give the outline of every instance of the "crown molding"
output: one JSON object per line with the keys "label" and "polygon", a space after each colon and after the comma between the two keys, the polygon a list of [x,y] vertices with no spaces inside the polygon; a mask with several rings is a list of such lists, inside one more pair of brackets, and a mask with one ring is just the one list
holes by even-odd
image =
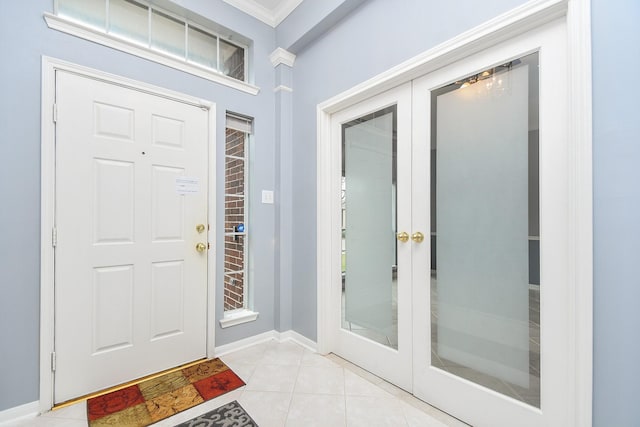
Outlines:
{"label": "crown molding", "polygon": [[275,28],[278,25],[304,0],[282,0],[275,9],[271,9],[267,8],[253,0],[223,0],[223,1],[265,23]]}
{"label": "crown molding", "polygon": [[296,58],[296,55],[282,48],[276,48],[270,55],[270,60],[273,66],[276,67],[281,64],[287,65],[292,68]]}
{"label": "crown molding", "polygon": [[273,14],[275,18],[276,26],[278,25],[291,13],[301,4],[303,0],[287,0],[285,1],[281,1],[278,5],[273,11]]}

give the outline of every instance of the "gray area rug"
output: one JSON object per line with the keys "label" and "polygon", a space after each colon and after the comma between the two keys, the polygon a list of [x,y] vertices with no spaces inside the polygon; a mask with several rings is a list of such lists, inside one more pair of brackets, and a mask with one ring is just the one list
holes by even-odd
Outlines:
{"label": "gray area rug", "polygon": [[180,424],[174,427],[259,427],[252,418],[251,418],[236,400],[204,414],[193,419]]}

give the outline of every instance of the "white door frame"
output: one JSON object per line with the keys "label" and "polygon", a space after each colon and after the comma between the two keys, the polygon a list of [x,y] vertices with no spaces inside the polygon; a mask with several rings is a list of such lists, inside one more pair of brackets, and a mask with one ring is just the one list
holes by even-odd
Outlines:
{"label": "white door frame", "polygon": [[591,13],[589,0],[531,0],[521,6],[482,24],[318,105],[317,110],[317,255],[318,351],[325,354],[330,350],[331,325],[330,316],[332,312],[330,293],[332,281],[339,277],[338,266],[332,263],[331,243],[332,225],[336,223],[338,212],[332,204],[331,182],[339,153],[331,144],[331,115],[360,101],[423,75],[562,17],[566,19],[568,38],[567,56],[569,73],[568,101],[569,157],[573,168],[569,171],[570,215],[569,243],[569,279],[567,293],[572,304],[567,308],[571,321],[569,328],[574,339],[569,345],[568,359],[575,362],[575,369],[569,373],[571,407],[567,408],[570,425],[588,426],[592,424],[593,286],[592,143],[591,42]]}
{"label": "white door frame", "polygon": [[[54,315],[55,311],[54,282],[55,255],[53,244],[54,237],[55,201],[55,98],[56,89],[55,75],[58,70],[72,73],[199,107],[208,111],[208,132],[207,141],[209,148],[208,189],[208,219],[210,226],[207,238],[209,242],[216,242],[215,233],[215,170],[210,167],[215,164],[216,108],[215,103],[141,82],[49,57],[42,56],[41,161],[41,259],[40,282],[40,391],[39,408],[40,412],[47,412],[53,407],[54,375],[52,370],[54,342]],[[213,357],[215,348],[215,261],[214,250],[209,250],[207,256],[207,310],[206,357]]]}

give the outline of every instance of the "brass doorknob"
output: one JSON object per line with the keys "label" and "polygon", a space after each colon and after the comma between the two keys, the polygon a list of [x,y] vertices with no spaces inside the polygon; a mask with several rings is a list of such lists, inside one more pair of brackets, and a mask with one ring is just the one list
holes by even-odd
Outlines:
{"label": "brass doorknob", "polygon": [[196,250],[201,253],[204,252],[207,248],[206,244],[201,242],[200,242],[196,244]]}
{"label": "brass doorknob", "polygon": [[414,232],[411,237],[413,241],[417,243],[421,243],[424,239],[424,237],[423,233],[419,232]]}
{"label": "brass doorknob", "polygon": [[198,233],[202,233],[205,229],[205,225],[203,224],[199,224],[196,226],[196,230]]}
{"label": "brass doorknob", "polygon": [[397,240],[403,242],[403,243],[408,241],[409,240],[409,236],[408,233],[403,231],[404,232],[401,232],[397,233],[396,238],[397,236]]}

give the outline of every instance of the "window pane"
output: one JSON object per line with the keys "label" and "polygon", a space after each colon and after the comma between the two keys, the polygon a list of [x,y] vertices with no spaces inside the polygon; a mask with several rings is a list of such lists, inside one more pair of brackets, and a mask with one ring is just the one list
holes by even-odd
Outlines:
{"label": "window pane", "polygon": [[224,225],[225,238],[224,243],[224,310],[227,311],[246,308],[248,298],[246,294],[247,290],[246,282],[247,266],[247,248],[245,243],[247,238],[247,196],[245,192],[246,181],[245,166],[245,147],[248,135],[244,132],[232,129],[226,129],[225,150],[226,157],[225,170],[225,202]]}
{"label": "window pane", "polygon": [[184,58],[185,56],[185,26],[184,22],[153,9],[152,14],[152,28],[151,47],[155,49],[175,55]]}
{"label": "window pane", "polygon": [[234,233],[239,231],[237,230],[244,230],[245,223],[244,210],[245,199],[242,196],[228,195],[225,198],[225,233]]}
{"label": "window pane", "polygon": [[437,256],[432,262],[432,365],[540,408],[540,360],[539,283],[539,261],[534,242],[538,244],[538,116],[537,53],[472,76],[433,93],[434,114],[431,119],[435,137],[432,141],[433,168],[431,178],[436,190],[430,197],[436,215],[434,232],[436,244],[432,249]]}
{"label": "window pane", "polygon": [[109,32],[114,35],[118,36],[147,45],[148,43],[148,7],[140,4],[131,0],[110,0],[109,9],[110,18],[109,25],[110,27]]}
{"label": "window pane", "polygon": [[221,39],[220,40],[220,62],[219,71],[228,76],[244,81],[244,49]]}
{"label": "window pane", "polygon": [[244,257],[244,244],[245,236],[241,235],[227,235],[225,238],[225,273],[235,273],[244,271],[245,264]]}
{"label": "window pane", "polygon": [[106,5],[105,0],[58,0],[58,15],[80,21],[85,24],[105,30],[106,22]]}
{"label": "window pane", "polygon": [[226,142],[226,150],[225,154],[229,156],[244,158],[245,154],[244,149],[245,133],[241,131],[235,130],[227,129]]}
{"label": "window pane", "polygon": [[213,69],[217,69],[217,44],[216,37],[199,29],[189,26],[188,31],[188,60],[189,60]]}
{"label": "window pane", "polygon": [[229,195],[244,195],[244,180],[245,164],[244,160],[233,157],[227,157],[225,163],[226,176],[225,189],[225,193]]}
{"label": "window pane", "polygon": [[398,349],[397,296],[397,284],[396,196],[394,188],[396,184],[397,130],[396,107],[392,106],[344,124],[342,130],[343,169],[342,174],[343,231],[342,252],[343,291],[342,300],[342,328],[393,348]]}
{"label": "window pane", "polygon": [[224,278],[224,311],[234,310],[244,308],[244,272],[232,273],[225,273]]}

